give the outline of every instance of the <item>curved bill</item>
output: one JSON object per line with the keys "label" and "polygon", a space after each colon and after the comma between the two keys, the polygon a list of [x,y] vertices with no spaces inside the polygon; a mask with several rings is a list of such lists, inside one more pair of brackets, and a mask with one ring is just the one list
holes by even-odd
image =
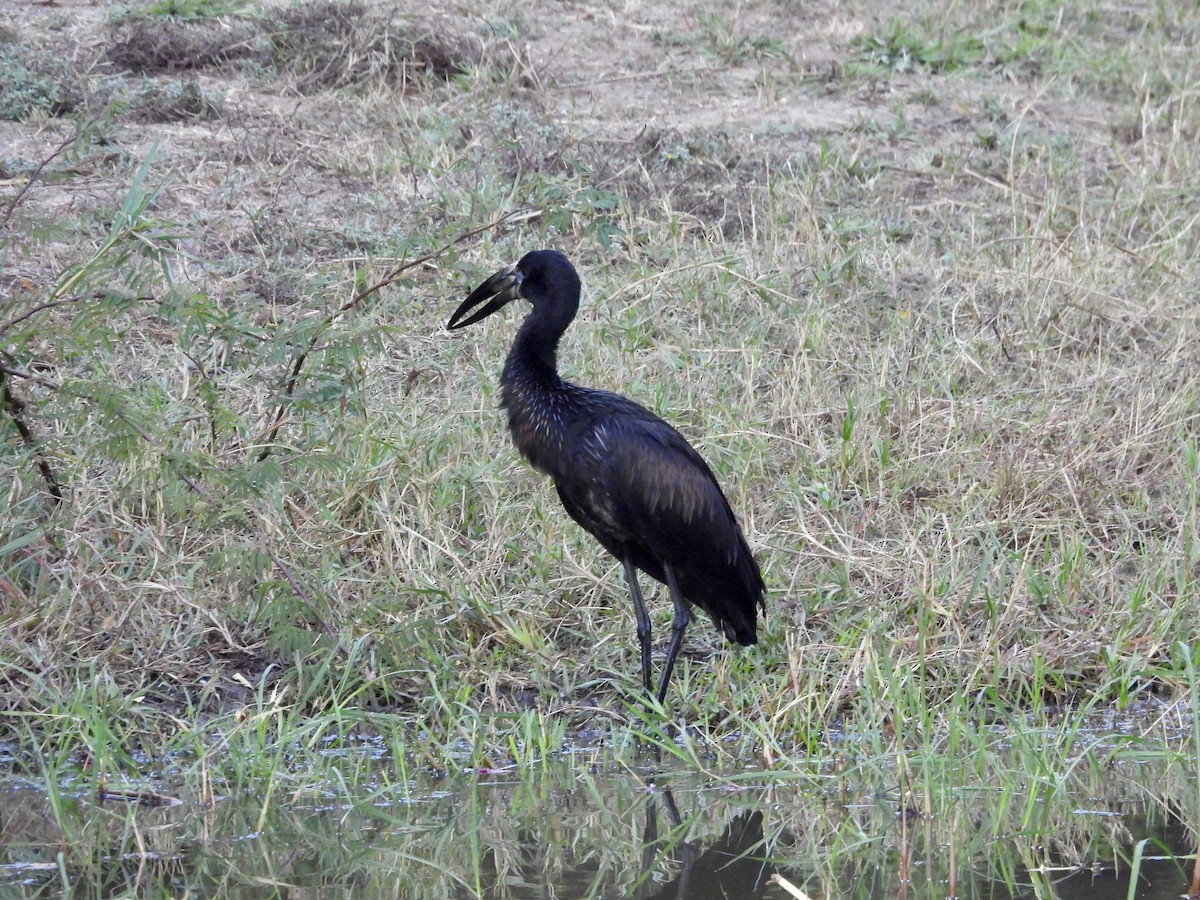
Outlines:
{"label": "curved bill", "polygon": [[[522,278],[516,267],[512,266],[495,273],[468,295],[464,301],[455,311],[445,327],[452,330],[468,326],[485,318],[517,298]],[[482,303],[486,304],[471,315],[466,316],[472,309]]]}

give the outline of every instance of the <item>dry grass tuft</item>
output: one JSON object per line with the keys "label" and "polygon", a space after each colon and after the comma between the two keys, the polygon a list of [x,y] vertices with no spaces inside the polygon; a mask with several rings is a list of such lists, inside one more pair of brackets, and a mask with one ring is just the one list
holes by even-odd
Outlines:
{"label": "dry grass tuft", "polygon": [[359,85],[405,85],[418,76],[430,75],[444,79],[463,74],[478,65],[482,58],[482,44],[450,19],[421,21],[398,18],[393,12],[362,3],[317,0],[284,10],[273,23],[268,33],[271,46],[271,63],[295,80],[294,87],[304,95]]}
{"label": "dry grass tuft", "polygon": [[451,20],[418,20],[399,17],[395,13],[361,3],[314,0],[256,18],[229,17],[188,21],[157,18],[131,18],[113,24],[105,51],[106,61],[123,71],[142,76],[250,64],[292,78],[292,87],[304,95],[356,86],[398,86],[427,75],[446,80],[480,65],[483,47],[478,39]]}
{"label": "dry grass tuft", "polygon": [[258,28],[252,21],[237,18],[188,22],[160,19],[139,18],[116,23],[111,28],[104,55],[107,62],[121,71],[137,75],[151,75],[206,69],[255,58]]}

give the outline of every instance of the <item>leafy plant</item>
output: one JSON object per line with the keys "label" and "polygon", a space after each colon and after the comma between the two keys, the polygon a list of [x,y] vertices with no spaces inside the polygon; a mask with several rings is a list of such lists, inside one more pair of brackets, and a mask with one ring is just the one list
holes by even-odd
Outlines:
{"label": "leafy plant", "polygon": [[0,42],[0,119],[21,120],[36,112],[58,117],[65,116],[78,111],[84,106],[87,94],[85,83],[64,58],[57,54],[33,49],[14,40],[9,42]]}

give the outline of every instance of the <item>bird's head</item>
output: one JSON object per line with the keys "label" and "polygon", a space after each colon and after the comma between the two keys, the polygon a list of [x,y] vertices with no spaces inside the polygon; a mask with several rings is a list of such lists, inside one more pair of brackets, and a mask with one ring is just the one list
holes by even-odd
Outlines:
{"label": "bird's head", "polygon": [[562,320],[563,326],[573,318],[578,307],[581,283],[575,269],[564,254],[556,250],[539,250],[528,253],[516,264],[496,272],[470,293],[454,313],[447,324],[448,329],[458,329],[478,322],[502,308],[519,296],[532,304],[534,313]]}

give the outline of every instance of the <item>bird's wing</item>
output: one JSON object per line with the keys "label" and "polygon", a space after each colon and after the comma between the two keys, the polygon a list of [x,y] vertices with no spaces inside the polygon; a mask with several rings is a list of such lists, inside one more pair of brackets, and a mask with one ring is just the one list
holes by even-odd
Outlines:
{"label": "bird's wing", "polygon": [[589,480],[591,505],[623,541],[643,547],[652,556],[663,561],[702,566],[707,557],[717,567],[733,564],[747,549],[730,507],[708,465],[675,428],[656,418],[614,417],[597,424],[587,445],[593,468]]}

